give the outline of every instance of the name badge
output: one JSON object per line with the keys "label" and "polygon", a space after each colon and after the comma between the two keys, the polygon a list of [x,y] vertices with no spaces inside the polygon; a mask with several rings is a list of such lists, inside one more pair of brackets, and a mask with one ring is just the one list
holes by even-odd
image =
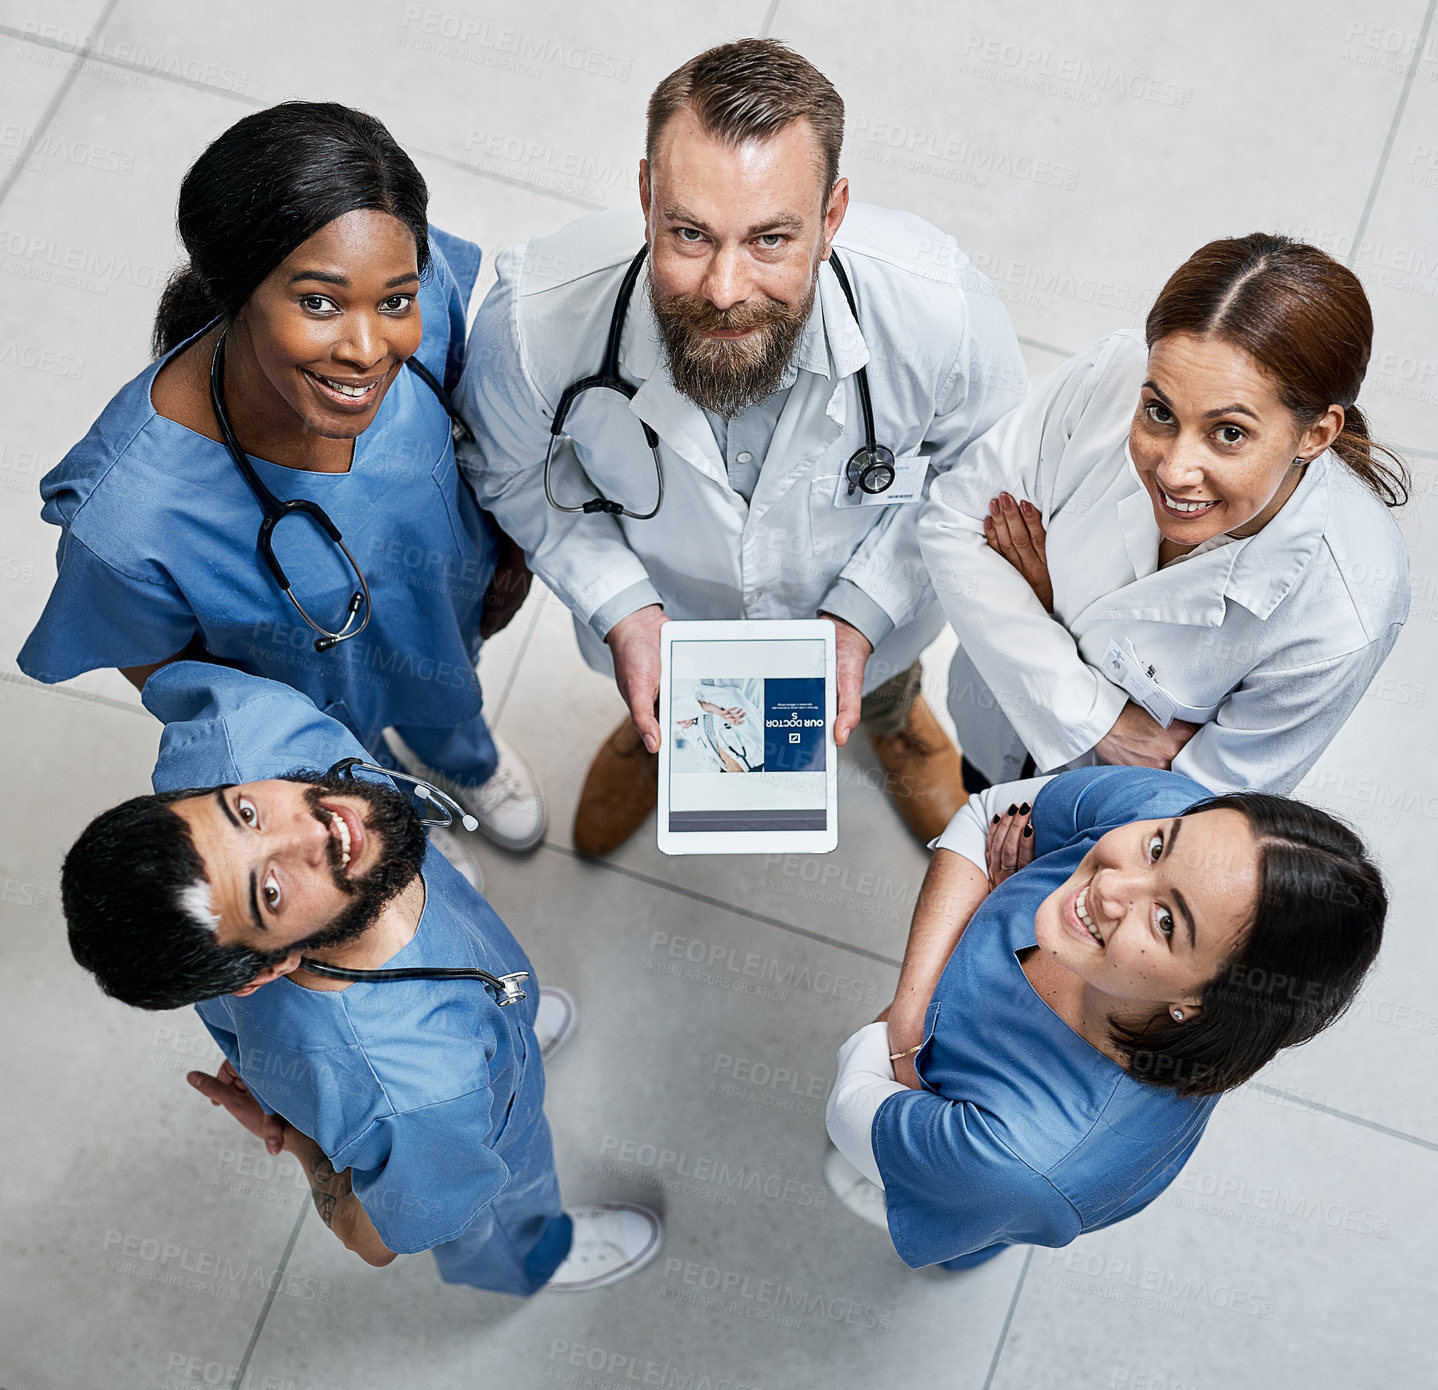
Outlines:
{"label": "name badge", "polygon": [[1178,702],[1156,682],[1152,665],[1145,667],[1135,653],[1132,643],[1126,640],[1123,645],[1111,640],[1103,658],[1101,668],[1107,677],[1127,693],[1134,702],[1144,709],[1164,728],[1168,728],[1178,713]]}
{"label": "name badge", "polygon": [[879,493],[867,493],[856,486],[851,494],[847,473],[841,470],[833,506],[839,508],[903,505],[920,501],[929,461],[927,457],[915,453],[895,459],[896,476],[890,487]]}

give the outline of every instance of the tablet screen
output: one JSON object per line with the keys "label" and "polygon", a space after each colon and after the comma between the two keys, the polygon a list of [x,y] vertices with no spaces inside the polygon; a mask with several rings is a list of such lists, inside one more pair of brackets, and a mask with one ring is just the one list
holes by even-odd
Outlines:
{"label": "tablet screen", "polygon": [[667,828],[670,834],[808,832],[829,830],[826,718],[826,643],[820,638],[756,638],[739,640],[673,641],[670,651],[670,678]]}

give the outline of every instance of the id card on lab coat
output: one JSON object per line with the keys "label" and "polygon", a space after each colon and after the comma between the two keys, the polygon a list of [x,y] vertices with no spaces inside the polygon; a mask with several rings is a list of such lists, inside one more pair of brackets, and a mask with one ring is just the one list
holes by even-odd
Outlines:
{"label": "id card on lab coat", "polygon": [[1103,657],[1102,669],[1105,675],[1165,729],[1177,718],[1191,723],[1202,724],[1208,721],[1218,709],[1218,705],[1200,707],[1183,704],[1157,682],[1153,665],[1146,666],[1137,655],[1132,642],[1125,640],[1122,644],[1111,640]]}
{"label": "id card on lab coat", "polygon": [[902,505],[922,500],[924,482],[929,462],[928,457],[915,453],[895,458],[895,479],[888,489],[878,493],[868,493],[855,486],[851,492],[846,470],[840,474],[833,504],[835,508]]}

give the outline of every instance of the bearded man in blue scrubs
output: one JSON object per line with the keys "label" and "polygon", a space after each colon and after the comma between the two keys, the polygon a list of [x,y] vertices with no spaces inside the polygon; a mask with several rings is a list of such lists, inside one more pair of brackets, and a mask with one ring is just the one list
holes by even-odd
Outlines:
{"label": "bearded man in blue scrubs", "polygon": [[468,967],[499,975],[531,971],[526,955],[487,902],[439,853],[428,853],[423,821],[386,774],[303,771],[367,756],[352,734],[289,686],[207,663],[180,661],[153,673],[142,692],[145,703],[166,725],[153,782],[156,794],[127,802],[92,821],[64,862],[62,893],[73,953],[108,993],[139,1008],[166,1009],[193,1003],[227,1059],[216,1077],[193,1071],[189,1082],[277,1152],[292,1152],[309,1180],[319,1215],[347,1247],[377,1267],[401,1254],[432,1249],[443,1279],[516,1295],[597,1287],[638,1270],[658,1252],[659,1218],[634,1205],[562,1209],[543,1102],[544,1080],[536,1022],[539,991],[505,1008],[478,979],[346,982],[306,970],[303,960],[350,970]]}

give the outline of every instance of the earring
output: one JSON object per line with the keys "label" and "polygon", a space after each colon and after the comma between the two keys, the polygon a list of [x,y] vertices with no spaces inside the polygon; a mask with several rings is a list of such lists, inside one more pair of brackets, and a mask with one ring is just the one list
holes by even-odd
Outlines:
{"label": "earring", "polygon": [[1184,1013],[1182,1009],[1178,1008],[1172,1008],[1171,1014],[1175,1022],[1181,1022],[1184,1017]]}

